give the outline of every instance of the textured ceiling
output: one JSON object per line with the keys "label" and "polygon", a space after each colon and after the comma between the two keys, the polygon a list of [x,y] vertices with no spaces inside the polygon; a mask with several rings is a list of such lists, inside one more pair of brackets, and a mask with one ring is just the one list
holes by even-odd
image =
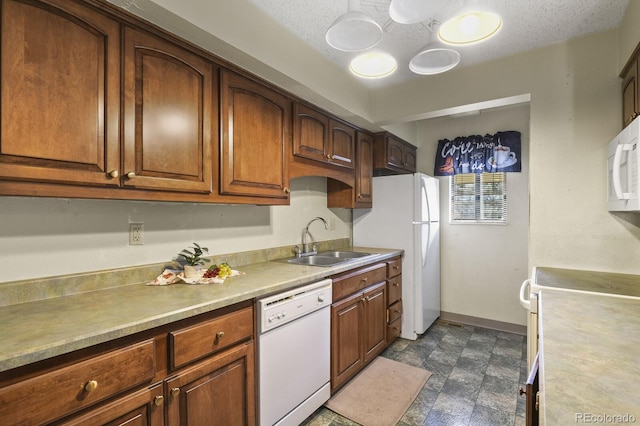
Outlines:
{"label": "textured ceiling", "polygon": [[[629,0],[485,0],[487,4],[503,17],[503,29],[493,38],[480,44],[455,48],[461,53],[461,61],[458,67],[468,66],[552,44],[591,33],[618,28]],[[313,48],[348,72],[349,61],[358,54],[337,51],[327,45],[324,38],[325,31],[339,15],[347,12],[348,0],[249,0],[256,6]],[[370,15],[386,30],[382,41],[377,47],[392,54],[398,60],[398,69],[393,75],[382,80],[362,80],[369,86],[378,87],[423,77],[412,73],[408,67],[409,60],[428,42],[430,35],[426,22],[408,25],[398,24],[390,20],[388,11],[390,0],[361,0],[361,11]],[[462,5],[462,0],[423,0],[433,2],[434,18],[442,20],[444,15]]]}

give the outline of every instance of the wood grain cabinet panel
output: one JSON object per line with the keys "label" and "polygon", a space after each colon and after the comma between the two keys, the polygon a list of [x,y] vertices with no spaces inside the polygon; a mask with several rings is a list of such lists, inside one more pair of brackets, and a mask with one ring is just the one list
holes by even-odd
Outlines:
{"label": "wood grain cabinet panel", "polygon": [[7,424],[33,425],[46,423],[94,404],[141,384],[150,383],[155,373],[155,348],[153,340],[148,340],[54,371],[0,389],[0,418]]}
{"label": "wood grain cabinet panel", "polygon": [[362,354],[362,350],[364,337],[364,324],[362,306],[362,294],[360,293],[333,304],[331,310],[332,337],[331,346],[332,359],[331,362],[331,384],[332,390],[340,387],[360,370],[364,365],[364,358]]}
{"label": "wood grain cabinet panel", "polygon": [[225,195],[236,195],[288,200],[289,196],[288,179],[288,167],[284,148],[291,142],[291,100],[259,83],[224,69],[221,73],[221,133],[220,194]]}
{"label": "wood grain cabinet panel", "polygon": [[363,293],[364,322],[366,325],[364,343],[364,359],[365,363],[369,362],[374,358],[384,349],[386,342],[385,335],[387,324],[386,311],[387,313],[386,282],[380,282]]}
{"label": "wood grain cabinet panel", "polygon": [[140,30],[126,27],[124,33],[124,186],[137,188],[208,193],[212,190],[212,121],[215,117],[214,106],[213,65],[205,59],[175,44]]}
{"label": "wood grain cabinet panel", "polygon": [[152,387],[143,389],[92,410],[82,415],[62,422],[61,425],[68,426],[93,426],[97,425],[112,426],[162,426],[164,423],[164,406],[163,385],[160,383]]}
{"label": "wood grain cabinet panel", "polygon": [[351,126],[332,118],[320,111],[301,103],[294,103],[294,128],[293,151],[294,157],[304,158],[348,169],[355,169],[356,129]]}
{"label": "wood grain cabinet panel", "polygon": [[253,335],[253,309],[249,307],[185,329],[169,332],[170,358],[171,368],[176,368],[203,357],[209,355],[245,340],[250,340]]}
{"label": "wood grain cabinet panel", "polygon": [[1,33],[0,178],[35,181],[118,186],[120,181],[110,176],[109,172],[119,170],[120,160],[119,142],[120,52],[120,27],[118,22],[80,3],[63,0],[31,1],[6,0],[1,3]]}
{"label": "wood grain cabinet panel", "polygon": [[170,426],[175,425],[205,425],[209,426],[248,425],[255,424],[254,352],[253,343],[249,342],[233,348],[183,371],[165,382],[166,392],[168,396],[166,424]]}
{"label": "wood grain cabinet panel", "polygon": [[405,141],[387,132],[381,132],[374,135],[374,176],[415,173],[417,165],[417,148]]}

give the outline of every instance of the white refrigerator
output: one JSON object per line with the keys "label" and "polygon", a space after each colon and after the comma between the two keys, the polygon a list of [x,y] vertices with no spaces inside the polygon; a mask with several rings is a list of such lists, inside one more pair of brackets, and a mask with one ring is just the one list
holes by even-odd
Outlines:
{"label": "white refrigerator", "polygon": [[439,209],[439,182],[436,178],[421,173],[375,177],[373,181],[373,209],[353,209],[353,244],[356,246],[403,249],[404,253],[402,265],[402,283],[403,315],[401,337],[414,340],[428,328],[440,315],[440,258]]}

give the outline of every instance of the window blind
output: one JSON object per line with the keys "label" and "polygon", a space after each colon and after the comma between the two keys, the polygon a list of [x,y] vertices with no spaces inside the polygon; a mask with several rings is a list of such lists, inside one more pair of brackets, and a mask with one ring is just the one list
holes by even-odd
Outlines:
{"label": "window blind", "polygon": [[450,191],[450,219],[452,223],[506,223],[506,173],[457,174],[450,177],[451,186]]}

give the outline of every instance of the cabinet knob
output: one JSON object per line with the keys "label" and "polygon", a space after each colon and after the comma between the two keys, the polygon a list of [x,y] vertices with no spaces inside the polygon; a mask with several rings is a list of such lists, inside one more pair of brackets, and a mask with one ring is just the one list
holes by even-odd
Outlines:
{"label": "cabinet knob", "polygon": [[395,270],[399,270],[399,266],[397,265],[393,265],[393,269]]}
{"label": "cabinet knob", "polygon": [[400,284],[397,282],[393,282],[392,285],[394,287],[399,287]]}
{"label": "cabinet knob", "polygon": [[283,191],[285,194],[289,194],[291,191],[289,187],[285,187],[283,190]]}
{"label": "cabinet knob", "polygon": [[162,406],[164,402],[164,397],[161,395],[157,395],[159,396],[155,396],[153,403],[157,406]]}
{"label": "cabinet knob", "polygon": [[331,160],[332,158],[332,156],[330,155],[328,155],[326,156],[328,160]]}
{"label": "cabinet knob", "polygon": [[84,390],[89,393],[90,392],[94,391],[98,386],[98,382],[94,380],[89,380],[84,386]]}
{"label": "cabinet knob", "polygon": [[119,173],[118,170],[113,170],[108,173],[108,176],[112,178],[116,178],[119,177]]}
{"label": "cabinet knob", "polygon": [[368,282],[368,278],[366,277],[365,277],[361,279],[361,282],[366,283]]}
{"label": "cabinet knob", "polygon": [[520,385],[518,392],[519,396],[520,395],[526,394],[526,390],[521,386]]}
{"label": "cabinet knob", "polygon": [[172,397],[176,397],[180,393],[180,389],[179,387],[175,387],[170,390],[170,392]]}
{"label": "cabinet knob", "polygon": [[135,172],[131,171],[132,172],[127,173],[127,177],[130,179],[132,179],[136,177],[136,176]]}
{"label": "cabinet knob", "polygon": [[360,199],[362,199],[362,197],[363,199],[362,194],[358,194],[357,198]]}
{"label": "cabinet knob", "polygon": [[218,331],[220,332],[217,332],[213,343],[217,345],[220,341],[220,339],[224,336],[224,332],[222,331]]}

